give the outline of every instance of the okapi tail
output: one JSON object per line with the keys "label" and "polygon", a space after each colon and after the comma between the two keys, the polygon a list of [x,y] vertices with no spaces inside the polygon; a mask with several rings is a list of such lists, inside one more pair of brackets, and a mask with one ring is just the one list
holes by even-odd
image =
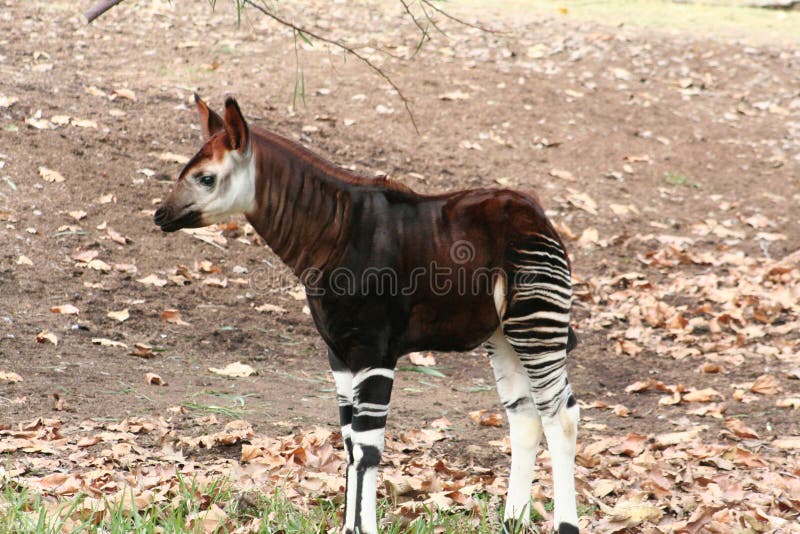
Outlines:
{"label": "okapi tail", "polygon": [[579,341],[577,336],[572,326],[569,326],[568,331],[568,336],[566,349],[567,353],[571,352],[575,348],[577,347]]}

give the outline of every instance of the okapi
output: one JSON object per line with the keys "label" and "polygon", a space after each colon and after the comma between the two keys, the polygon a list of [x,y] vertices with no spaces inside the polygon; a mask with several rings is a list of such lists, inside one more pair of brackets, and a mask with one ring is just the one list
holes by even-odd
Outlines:
{"label": "okapi", "polygon": [[478,189],[435,195],[420,195],[392,180],[361,177],[329,162],[295,142],[247,123],[235,99],[226,99],[224,120],[195,95],[206,143],[182,170],[174,189],[155,213],[154,221],[165,232],[212,224],[241,213],[271,248],[302,279],[314,323],[326,344],[337,391],[341,429],[347,457],[346,492],[343,533],[376,534],[376,484],[396,363],[402,355],[419,350],[468,351],[485,343],[509,424],[512,455],[503,529],[513,530],[529,527],[531,487],[539,441],[544,433],[551,453],[554,489],[554,523],[559,534],[578,533],[574,465],[579,409],[567,378],[566,357],[577,341],[570,325],[571,267],[563,242],[534,197],[506,189]]}

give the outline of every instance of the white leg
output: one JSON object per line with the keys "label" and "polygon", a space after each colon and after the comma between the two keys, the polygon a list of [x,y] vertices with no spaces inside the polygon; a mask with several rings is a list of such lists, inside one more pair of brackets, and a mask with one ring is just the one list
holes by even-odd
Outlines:
{"label": "white leg", "polygon": [[352,426],[353,465],[351,473],[352,479],[348,482],[347,519],[344,529],[344,533],[374,534],[378,533],[376,503],[377,476],[385,438],[385,427],[394,375],[393,370],[386,368],[367,368],[355,373],[353,380],[354,400]]}
{"label": "white leg", "polygon": [[571,406],[563,405],[554,417],[543,417],[543,427],[551,457],[552,465],[554,489],[554,526],[560,534],[578,534],[578,519],[576,505],[574,466],[579,408],[573,397],[570,396]]}
{"label": "white leg", "polygon": [[355,520],[356,487],[355,482],[356,478],[352,439],[353,397],[353,374],[338,357],[329,350],[329,362],[332,369],[337,393],[341,430],[345,451],[347,465],[346,470],[345,514],[345,529],[349,527],[352,531]]}
{"label": "white leg", "polygon": [[499,330],[487,344],[501,402],[506,408],[507,417],[509,422],[512,456],[508,491],[504,515],[504,522],[528,525],[530,521],[530,495],[535,466],[535,460],[542,432],[541,420],[534,404],[530,389],[530,384],[526,371],[522,366],[516,353]]}

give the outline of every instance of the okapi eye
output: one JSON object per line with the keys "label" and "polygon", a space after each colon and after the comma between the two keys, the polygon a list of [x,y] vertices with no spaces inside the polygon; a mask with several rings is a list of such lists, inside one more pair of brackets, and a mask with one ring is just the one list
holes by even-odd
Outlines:
{"label": "okapi eye", "polygon": [[215,176],[213,175],[202,175],[197,178],[197,181],[202,185],[208,187],[213,187],[213,186],[215,182]]}

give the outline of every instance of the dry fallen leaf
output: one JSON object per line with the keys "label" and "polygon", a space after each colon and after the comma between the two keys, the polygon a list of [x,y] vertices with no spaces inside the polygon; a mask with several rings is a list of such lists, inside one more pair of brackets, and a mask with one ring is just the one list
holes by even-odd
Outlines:
{"label": "dry fallen leaf", "polygon": [[55,306],[50,308],[50,312],[69,315],[75,315],[79,314],[79,309],[71,304],[63,304],[65,305]]}
{"label": "dry fallen leaf", "polygon": [[128,348],[128,346],[124,343],[112,340],[105,338],[92,338],[92,343],[103,346],[111,347],[115,347]]}
{"label": "dry fallen leaf", "polygon": [[53,183],[57,183],[64,182],[65,178],[58,172],[54,170],[41,166],[39,168],[39,173],[42,178],[45,182]]}
{"label": "dry fallen leaf", "polygon": [[148,344],[144,343],[135,343],[133,351],[129,354],[139,357],[149,359],[155,357],[152,346]]}
{"label": "dry fallen leaf", "polygon": [[145,285],[149,285],[157,287],[164,287],[169,281],[159,278],[156,274],[152,274],[144,278],[136,280]]}
{"label": "dry fallen leaf", "polygon": [[181,165],[186,164],[189,160],[189,158],[185,156],[168,152],[164,152],[158,156],[158,160],[174,163],[176,163]]}
{"label": "dry fallen leaf", "polygon": [[0,371],[0,383],[4,382],[13,383],[19,382],[23,381],[22,377],[18,374],[13,372]]}
{"label": "dry fallen leaf", "polygon": [[167,385],[158,374],[147,372],[146,375],[146,383],[150,385],[163,386]]}
{"label": "dry fallen leaf", "polygon": [[65,399],[61,398],[58,393],[53,393],[53,400],[54,398],[53,409],[56,411],[64,411],[68,409],[69,405]]}
{"label": "dry fallen leaf", "polygon": [[181,315],[179,310],[175,309],[166,309],[161,315],[161,320],[165,322],[182,326],[189,326],[191,324],[181,319]]}
{"label": "dry fallen leaf", "polygon": [[470,94],[463,92],[459,90],[456,90],[451,92],[440,94],[438,98],[445,101],[467,100],[471,98]]}
{"label": "dry fallen leaf", "polygon": [[109,311],[106,316],[119,322],[123,322],[130,318],[129,310],[127,308],[117,311]]}
{"label": "dry fallen leaf", "polygon": [[100,253],[96,250],[86,250],[77,249],[71,256],[71,258],[77,261],[87,263],[95,259]]}
{"label": "dry fallen leaf", "polygon": [[776,401],[776,406],[779,407],[785,408],[800,409],[800,397],[788,397],[790,398],[780,399]]}
{"label": "dry fallen leaf", "polygon": [[49,342],[56,346],[58,345],[58,340],[55,334],[51,332],[47,331],[43,331],[36,335],[36,342],[41,343]]}
{"label": "dry fallen leaf", "polygon": [[133,101],[137,101],[134,91],[124,88],[120,88],[112,90],[112,97],[118,97],[126,99]]}
{"label": "dry fallen leaf", "polygon": [[773,376],[769,375],[760,375],[750,387],[750,391],[763,395],[773,395],[778,393],[780,389],[777,379]]}
{"label": "dry fallen leaf", "polygon": [[418,366],[427,367],[435,366],[436,362],[435,358],[431,352],[424,353],[418,352],[413,352],[407,355],[411,363]]}
{"label": "dry fallen leaf", "polygon": [[229,364],[222,368],[215,368],[211,367],[207,369],[213,373],[218,375],[230,377],[246,377],[257,373],[255,369],[248,365],[237,361]]}
{"label": "dry fallen leaf", "polygon": [[485,409],[469,412],[469,417],[477,424],[481,426],[485,426],[500,427],[502,424],[502,416],[498,413],[490,413]]}
{"label": "dry fallen leaf", "polygon": [[712,388],[706,388],[699,390],[693,390],[683,395],[682,400],[685,402],[710,402],[715,399],[723,399],[723,396],[717,391]]}
{"label": "dry fallen leaf", "polygon": [[275,314],[282,315],[288,312],[286,309],[280,306],[266,303],[260,306],[255,307],[255,310],[259,312],[273,313]]}
{"label": "dry fallen leaf", "polygon": [[566,170],[553,168],[549,171],[549,175],[566,181],[575,181],[574,175],[570,172]]}
{"label": "dry fallen leaf", "polygon": [[740,419],[731,417],[725,420],[725,427],[732,432],[738,437],[743,438],[751,438],[758,439],[759,437],[756,431],[746,426]]}

